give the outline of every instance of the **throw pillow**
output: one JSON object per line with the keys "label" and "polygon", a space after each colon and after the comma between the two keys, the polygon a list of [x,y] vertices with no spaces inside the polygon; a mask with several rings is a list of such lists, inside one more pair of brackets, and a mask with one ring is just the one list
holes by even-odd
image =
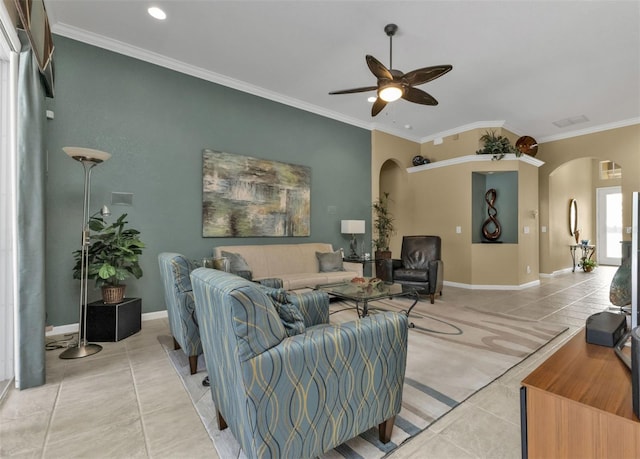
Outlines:
{"label": "throw pillow", "polygon": [[229,268],[231,273],[238,275],[246,279],[251,280],[252,277],[250,268],[246,261],[241,254],[231,252],[221,251],[221,255],[229,260]]}
{"label": "throw pillow", "polygon": [[329,272],[344,271],[342,256],[340,251],[326,253],[316,252],[316,256],[319,262],[319,272]]}
{"label": "throw pillow", "polygon": [[304,333],[305,329],[304,319],[300,310],[294,305],[288,302],[286,291],[285,289],[278,289],[263,286],[262,289],[270,299],[280,318],[287,334],[287,336],[293,336],[299,334]]}

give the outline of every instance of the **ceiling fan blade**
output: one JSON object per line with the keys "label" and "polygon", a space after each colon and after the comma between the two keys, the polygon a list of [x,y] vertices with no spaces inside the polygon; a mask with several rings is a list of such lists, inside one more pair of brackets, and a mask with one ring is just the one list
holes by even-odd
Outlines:
{"label": "ceiling fan blade", "polygon": [[402,98],[410,102],[426,105],[438,105],[438,101],[430,95],[422,90],[416,88],[408,87],[405,91]]}
{"label": "ceiling fan blade", "polygon": [[387,104],[388,103],[379,97],[378,97],[374,103],[372,107],[371,116],[374,117],[381,111],[382,111]]}
{"label": "ceiling fan blade", "polygon": [[393,76],[389,70],[381,63],[374,57],[370,55],[366,55],[366,61],[369,68],[374,75],[379,79],[384,79],[393,80]]}
{"label": "ceiling fan blade", "polygon": [[377,86],[370,86],[368,87],[355,88],[353,89],[341,90],[329,92],[330,95],[344,94],[357,93],[375,90],[377,89]]}
{"label": "ceiling fan blade", "polygon": [[404,77],[404,82],[412,86],[420,85],[438,78],[452,70],[452,65],[438,65],[414,70],[405,74]]}

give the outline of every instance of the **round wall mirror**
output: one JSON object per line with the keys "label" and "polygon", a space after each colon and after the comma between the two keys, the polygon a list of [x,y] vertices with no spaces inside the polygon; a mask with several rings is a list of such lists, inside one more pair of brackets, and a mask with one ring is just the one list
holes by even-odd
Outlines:
{"label": "round wall mirror", "polygon": [[569,232],[571,236],[575,235],[578,229],[578,217],[577,202],[575,199],[571,199],[569,205]]}

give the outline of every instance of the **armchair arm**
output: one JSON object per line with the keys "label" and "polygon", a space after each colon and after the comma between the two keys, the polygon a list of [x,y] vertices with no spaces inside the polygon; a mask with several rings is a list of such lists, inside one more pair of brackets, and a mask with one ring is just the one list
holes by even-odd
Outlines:
{"label": "armchair arm", "polygon": [[303,334],[286,339],[278,345],[242,363],[242,371],[247,400],[240,401],[247,419],[239,439],[243,447],[251,445],[248,450],[261,450],[265,456],[296,457],[314,457],[393,417],[400,411],[407,353],[407,316],[401,313],[385,312],[351,322],[313,329]]}
{"label": "armchair arm", "polygon": [[279,289],[279,288],[283,288],[283,283],[282,279],[278,278],[265,278],[261,279],[255,280],[253,281],[256,282],[262,285],[267,287]]}
{"label": "armchair arm", "polygon": [[394,280],[393,271],[398,268],[402,267],[402,260],[396,259],[382,259],[379,266],[382,268],[381,273],[376,272],[377,277],[381,278],[384,282],[393,282]]}
{"label": "armchair arm", "polygon": [[304,319],[305,327],[329,323],[329,297],[326,292],[318,291],[310,291],[301,293],[290,291],[286,293],[289,302],[297,307],[301,312]]}
{"label": "armchair arm", "polygon": [[443,264],[442,260],[433,260],[429,262],[429,293],[434,294],[442,291],[443,281]]}

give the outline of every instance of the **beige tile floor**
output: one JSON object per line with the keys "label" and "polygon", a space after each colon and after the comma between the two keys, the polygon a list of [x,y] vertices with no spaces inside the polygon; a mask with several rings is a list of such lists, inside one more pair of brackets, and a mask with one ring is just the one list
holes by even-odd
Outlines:
{"label": "beige tile floor", "polygon": [[[46,351],[47,383],[41,387],[20,391],[10,388],[0,406],[0,457],[25,458],[217,458],[217,453],[157,337],[169,334],[167,319],[143,321],[141,332],[117,343],[103,343],[104,350],[93,356],[76,360],[63,360],[58,357],[62,349]],[[584,325],[587,316],[609,307],[608,291],[615,268],[601,267],[592,273],[567,273],[543,279],[540,286],[518,291],[490,291],[445,287],[447,299],[458,304],[540,320],[566,324],[568,331],[457,407],[426,430],[390,455],[390,458],[520,458],[519,386],[522,379]]]}

